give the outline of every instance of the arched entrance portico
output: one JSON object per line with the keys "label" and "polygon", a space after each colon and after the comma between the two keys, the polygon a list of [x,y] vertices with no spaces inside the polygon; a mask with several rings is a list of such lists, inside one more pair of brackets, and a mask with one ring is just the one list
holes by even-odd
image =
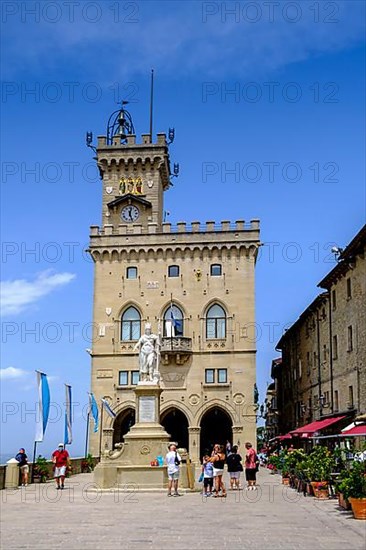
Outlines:
{"label": "arched entrance portico", "polygon": [[124,441],[124,437],[126,434],[135,423],[135,410],[132,408],[127,408],[122,411],[118,415],[115,420],[113,426],[114,430],[113,435],[113,449],[116,443],[120,443]]}
{"label": "arched entrance portico", "polygon": [[188,431],[188,421],[186,415],[180,410],[174,407],[168,409],[161,414],[161,424],[165,429],[167,433],[171,435],[171,440],[177,442],[179,447],[182,447],[188,449],[189,444]]}
{"label": "arched entrance portico", "polygon": [[211,453],[214,444],[219,443],[225,445],[227,440],[232,441],[232,420],[229,414],[224,410],[218,406],[214,406],[204,413],[201,420],[200,445],[200,453],[201,458],[205,452]]}

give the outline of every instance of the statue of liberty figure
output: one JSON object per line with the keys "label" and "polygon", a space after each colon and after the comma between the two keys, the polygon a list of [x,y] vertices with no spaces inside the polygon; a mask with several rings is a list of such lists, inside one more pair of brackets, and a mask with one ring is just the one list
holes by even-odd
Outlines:
{"label": "statue of liberty figure", "polygon": [[159,381],[159,370],[158,372],[160,353],[160,341],[159,336],[151,333],[151,324],[146,323],[145,328],[145,333],[140,338],[134,347],[134,351],[139,350],[139,363],[140,381]]}

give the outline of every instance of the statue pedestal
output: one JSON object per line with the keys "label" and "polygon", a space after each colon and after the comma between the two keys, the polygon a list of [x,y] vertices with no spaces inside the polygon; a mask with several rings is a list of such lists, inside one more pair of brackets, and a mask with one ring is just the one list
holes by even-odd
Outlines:
{"label": "statue pedestal", "polygon": [[168,450],[167,447],[170,437],[159,422],[160,418],[160,397],[162,390],[157,382],[141,382],[135,387],[136,411],[136,423],[124,437],[124,443],[120,444],[117,451],[108,451],[101,457],[101,461],[94,470],[94,482],[101,488],[122,488],[130,486],[136,487],[136,490],[143,489],[162,489],[167,487],[167,475],[166,466],[157,467],[149,465],[160,455],[164,458]]}

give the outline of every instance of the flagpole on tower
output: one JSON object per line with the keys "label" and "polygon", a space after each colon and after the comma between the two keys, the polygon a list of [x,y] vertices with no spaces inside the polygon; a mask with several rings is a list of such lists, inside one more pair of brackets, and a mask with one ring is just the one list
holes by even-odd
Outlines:
{"label": "flagpole on tower", "polygon": [[99,458],[101,459],[102,440],[103,426],[103,413],[104,411],[103,400],[101,400],[101,408],[100,425],[100,429],[99,448]]}
{"label": "flagpole on tower", "polygon": [[85,447],[85,451],[84,455],[86,459],[88,452],[88,445],[89,431],[90,415],[91,407],[90,400],[90,396],[88,392],[88,399],[89,401],[88,406],[88,410],[86,424],[86,432]]}

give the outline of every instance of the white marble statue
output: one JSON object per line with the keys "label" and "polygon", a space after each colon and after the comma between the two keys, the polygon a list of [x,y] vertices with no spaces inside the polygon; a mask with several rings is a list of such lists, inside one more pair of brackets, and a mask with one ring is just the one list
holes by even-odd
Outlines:
{"label": "white marble statue", "polygon": [[148,322],[145,326],[145,333],[140,338],[134,347],[134,351],[139,350],[139,363],[140,381],[144,382],[148,381],[153,382],[158,382],[159,378],[159,369],[160,347],[160,337],[151,333],[151,326]]}

